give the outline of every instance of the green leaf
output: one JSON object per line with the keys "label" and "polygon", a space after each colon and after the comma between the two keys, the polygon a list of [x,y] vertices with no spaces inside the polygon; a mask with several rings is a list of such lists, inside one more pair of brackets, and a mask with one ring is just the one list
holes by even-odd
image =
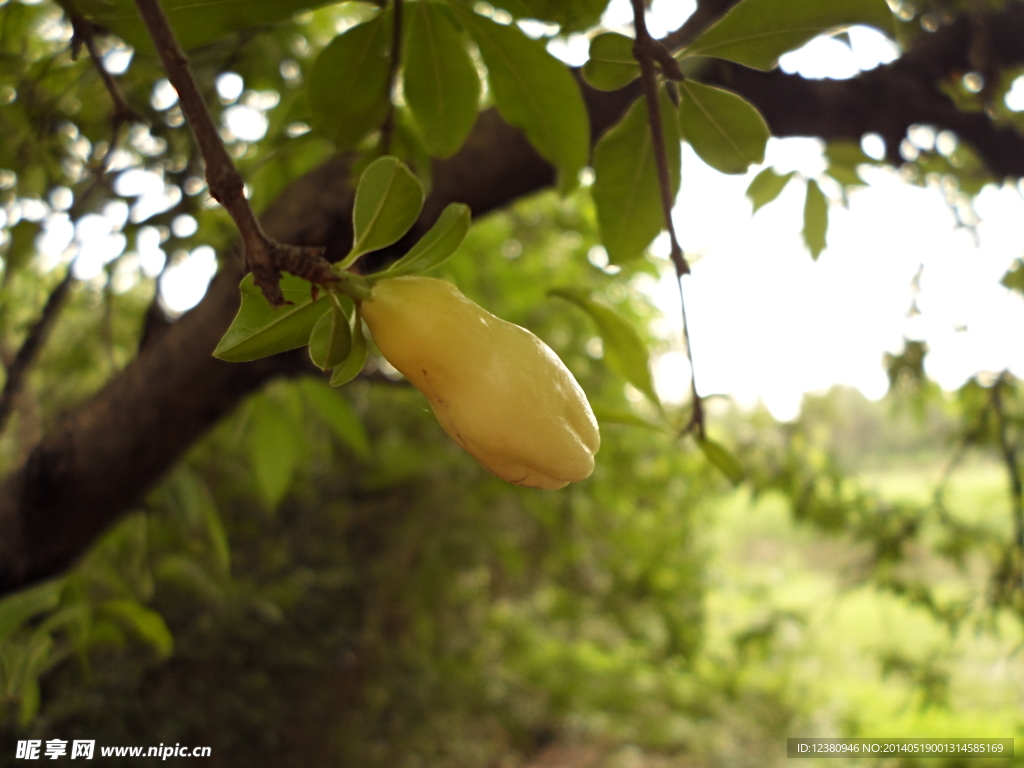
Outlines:
{"label": "green leaf", "polygon": [[792,172],[782,175],[778,174],[770,167],[760,172],[752,181],[746,190],[746,194],[753,203],[753,213],[765,205],[775,200],[781,193],[796,172]]}
{"label": "green leaf", "polygon": [[845,187],[860,186],[866,185],[857,170],[858,166],[865,164],[877,165],[876,161],[864,153],[859,143],[848,141],[835,141],[828,144],[825,151],[825,155],[830,164],[826,173]]}
{"label": "green leaf", "polygon": [[0,601],[0,646],[28,620],[38,614],[52,610],[57,607],[64,584],[64,579],[58,579],[9,595]]}
{"label": "green leaf", "polygon": [[804,210],[804,219],[803,238],[815,261],[826,246],[826,236],[828,224],[828,201],[815,180],[808,181]]}
{"label": "green leaf", "polygon": [[384,274],[389,277],[412,273],[420,274],[438,266],[452,256],[464,240],[471,224],[471,213],[468,206],[458,203],[452,203],[447,206],[433,226],[407,253],[388,268]]}
{"label": "green leaf", "polygon": [[617,33],[603,33],[590,40],[589,57],[582,69],[583,78],[591,85],[599,90],[610,91],[619,89],[639,76],[640,72],[639,65],[633,54],[634,39]]}
{"label": "green leaf", "polygon": [[1018,292],[1024,294],[1024,260],[1017,258],[1009,269],[999,281],[1004,287]]}
{"label": "green leaf", "polygon": [[695,440],[698,446],[710,463],[718,469],[736,486],[743,480],[745,473],[741,464],[726,448],[719,443],[710,439],[695,436]]}
{"label": "green leaf", "polygon": [[593,27],[599,22],[602,14],[608,4],[608,0],[573,0],[569,3],[564,0],[502,0],[497,4],[517,18],[526,18],[552,22],[559,24],[561,34],[584,31]]}
{"label": "green leaf", "polygon": [[[624,118],[603,136],[594,151],[595,180],[592,189],[602,241],[612,263],[620,264],[640,257],[644,250],[665,225],[662,209],[657,170],[649,128],[645,99],[641,97],[636,100]],[[681,162],[679,132],[676,109],[663,90],[659,101],[673,196],[679,190]]]}
{"label": "green leaf", "polygon": [[366,362],[368,352],[366,336],[362,326],[362,321],[358,311],[352,314],[352,349],[347,359],[333,370],[329,385],[335,387],[342,386],[350,381],[360,373]]}
{"label": "green leaf", "polygon": [[209,488],[199,475],[187,467],[177,470],[167,483],[166,490],[191,525],[200,525],[205,528],[218,565],[227,573],[230,569],[230,548],[223,523]]}
{"label": "green leaf", "polygon": [[[174,29],[180,44],[186,50],[206,45],[230,33],[251,27],[270,24],[290,19],[297,11],[329,5],[337,0],[247,0],[243,3],[236,0],[161,0],[161,4]],[[132,0],[76,0],[76,8],[90,19],[101,24],[138,49],[150,52],[154,50],[145,27]]]}
{"label": "green leaf", "polygon": [[741,0],[683,52],[684,56],[701,55],[727,59],[760,70],[772,70],[782,54],[799,47],[816,36],[834,30],[854,25],[870,25],[891,36],[893,32],[893,16],[885,0],[825,0],[809,2],[805,0]]}
{"label": "green leaf", "polygon": [[654,388],[649,366],[649,352],[645,343],[631,323],[611,309],[592,300],[585,292],[572,288],[556,288],[548,291],[549,295],[560,297],[574,303],[588,313],[597,325],[603,341],[604,357],[610,368],[642,392],[655,404],[661,404]]}
{"label": "green leaf", "polygon": [[362,423],[345,398],[321,380],[307,378],[301,382],[301,390],[305,403],[316,412],[317,416],[330,427],[340,440],[362,459],[370,456],[370,444]]}
{"label": "green leaf", "polygon": [[101,607],[102,612],[119,619],[153,647],[161,658],[168,658],[173,651],[173,638],[162,616],[158,613],[132,600],[114,600],[104,603]]}
{"label": "green leaf", "polygon": [[309,340],[309,352],[312,362],[323,371],[330,370],[345,360],[351,351],[352,343],[352,336],[348,318],[338,305],[333,305],[331,311],[324,313],[312,331]]}
{"label": "green leaf", "polygon": [[579,171],[587,164],[589,145],[589,119],[579,88],[567,66],[546,52],[543,42],[529,39],[516,25],[503,26],[454,4],[460,18],[476,42],[488,71],[489,82],[497,108],[505,121],[524,130],[528,139],[542,157],[554,165],[558,173],[558,190],[564,195],[577,188]]}
{"label": "green leaf", "polygon": [[390,104],[389,94],[391,25],[389,9],[367,22],[356,26],[338,36],[321,52],[310,73],[308,94],[315,125],[342,150],[354,148],[366,134],[380,126],[387,114]]}
{"label": "green leaf", "polygon": [[766,143],[770,135],[767,124],[755,107],[738,95],[723,89],[705,85],[686,79],[679,83],[682,98],[679,110],[680,128],[684,139],[690,143],[694,150],[707,164],[724,173],[731,174],[744,174],[750,165],[763,162]]}
{"label": "green leaf", "polygon": [[390,245],[400,239],[416,221],[423,206],[424,192],[422,184],[403,162],[392,156],[384,156],[374,161],[361,176],[356,193],[353,214],[355,244],[342,264],[349,264],[361,255]]}
{"label": "green leaf", "polygon": [[232,362],[250,361],[300,347],[308,343],[310,334],[316,323],[330,306],[325,293],[316,300],[312,300],[312,284],[290,274],[283,274],[280,284],[284,296],[291,304],[275,308],[270,305],[254,282],[253,274],[249,274],[241,281],[241,306],[233,322],[213,353],[216,358]]}
{"label": "green leaf", "polygon": [[652,431],[664,433],[671,432],[665,426],[653,423],[628,410],[610,407],[597,403],[591,403],[592,409],[595,416],[601,425],[618,424],[638,427]]}
{"label": "green leaf", "polygon": [[448,9],[441,3],[423,1],[411,5],[408,32],[404,53],[403,89],[405,100],[426,149],[432,156],[447,157],[453,154],[462,146],[476,119],[481,86],[477,71],[468,53],[463,36],[450,17]]}
{"label": "green leaf", "polygon": [[248,444],[250,461],[257,491],[270,510],[276,509],[291,484],[298,462],[300,449],[296,428],[286,412],[262,397],[255,400],[251,416]]}
{"label": "green leaf", "polygon": [[18,693],[19,703],[19,724],[23,727],[27,727],[35,717],[39,710],[41,702],[41,691],[38,677],[33,676],[25,681]]}

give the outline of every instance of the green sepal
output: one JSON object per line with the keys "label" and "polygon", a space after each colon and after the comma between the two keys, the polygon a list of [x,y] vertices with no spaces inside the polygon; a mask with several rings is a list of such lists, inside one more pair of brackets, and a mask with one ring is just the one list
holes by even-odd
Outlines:
{"label": "green sepal", "polygon": [[351,337],[352,341],[351,349],[347,358],[333,370],[330,381],[330,385],[335,387],[344,385],[353,379],[360,373],[366,362],[368,350],[368,346],[366,336],[362,326],[361,316],[358,309],[352,314]]}
{"label": "green sepal", "polygon": [[352,337],[349,320],[338,304],[332,303],[331,310],[323,314],[312,330],[309,340],[309,354],[313,364],[324,371],[330,370],[344,361],[349,355],[352,345]]}

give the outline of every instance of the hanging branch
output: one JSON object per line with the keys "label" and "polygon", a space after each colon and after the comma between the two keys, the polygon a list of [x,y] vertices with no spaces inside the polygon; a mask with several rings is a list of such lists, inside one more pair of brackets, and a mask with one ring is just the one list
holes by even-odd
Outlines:
{"label": "hanging branch", "polygon": [[265,234],[244,193],[244,182],[225,148],[211,115],[194,79],[186,56],[180,46],[158,0],[134,0],[168,76],[178,95],[180,104],[205,161],[207,182],[210,193],[230,214],[241,236],[246,267],[253,273],[255,282],[272,306],[287,304],[279,285],[282,269],[316,284],[325,285],[338,281],[324,256],[325,248],[280,244]]}
{"label": "hanging branch", "polygon": [[666,79],[678,81],[684,79],[678,63],[664,45],[652,37],[646,26],[644,0],[632,0],[636,38],[633,48],[633,53],[640,66],[642,84],[647,107],[648,119],[657,171],[664,222],[670,238],[670,258],[675,268],[681,308],[684,341],[691,374],[692,413],[686,431],[694,430],[698,438],[703,439],[705,435],[705,422],[702,401],[697,391],[684,297],[682,287],[682,278],[691,271],[677,238],[671,214],[673,197],[659,102],[656,63]]}
{"label": "hanging branch", "polygon": [[112,155],[118,143],[121,131],[125,127],[132,124],[145,122],[141,116],[128,105],[116,81],[105,65],[96,45],[95,36],[108,33],[102,26],[76,14],[71,14],[69,18],[72,25],[71,55],[73,60],[77,59],[84,45],[113,102],[113,111],[111,117],[111,138],[108,147],[95,172],[97,178],[89,189],[90,193],[99,184],[99,178],[106,172]]}
{"label": "hanging branch", "polygon": [[401,50],[403,15],[403,0],[393,0],[393,21],[391,51],[389,67],[388,86],[387,90],[389,101],[388,111],[384,122],[381,127],[381,144],[384,154],[389,154],[394,128],[395,107],[392,97],[398,70],[401,62]]}
{"label": "hanging branch", "polygon": [[998,438],[1004,464],[1009,478],[1014,530],[1015,543],[1021,555],[1024,555],[1024,488],[1017,456],[1017,445],[1011,443],[1009,435],[1009,420],[1005,411],[1002,399],[1002,388],[1008,384],[1007,374],[1005,370],[991,388],[991,400],[997,421]]}

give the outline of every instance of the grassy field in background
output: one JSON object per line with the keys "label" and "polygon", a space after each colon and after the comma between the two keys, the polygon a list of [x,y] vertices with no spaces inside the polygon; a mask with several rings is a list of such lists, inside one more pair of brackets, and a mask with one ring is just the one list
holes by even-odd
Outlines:
{"label": "grassy field in background", "polygon": [[[828,538],[794,523],[782,498],[766,496],[754,501],[742,489],[713,510],[707,615],[707,639],[704,664],[740,670],[741,685],[773,695],[794,713],[787,735],[806,737],[1016,737],[1016,760],[975,760],[978,765],[1024,765],[1024,635],[1019,625],[1005,620],[994,634],[966,624],[954,637],[927,612],[870,586],[857,585],[857,564],[862,554],[848,541]],[[975,460],[959,468],[949,483],[946,499],[956,517],[1010,532],[1005,476],[997,463]],[[938,457],[931,463],[916,461],[860,474],[862,484],[887,499],[926,503],[943,473],[944,464]],[[944,588],[959,593],[984,590],[983,578],[947,567],[939,576]],[[765,756],[765,765],[785,763],[785,741],[781,739]],[[876,760],[803,760],[800,765],[867,765]],[[914,765],[968,765],[964,762],[915,760]]]}

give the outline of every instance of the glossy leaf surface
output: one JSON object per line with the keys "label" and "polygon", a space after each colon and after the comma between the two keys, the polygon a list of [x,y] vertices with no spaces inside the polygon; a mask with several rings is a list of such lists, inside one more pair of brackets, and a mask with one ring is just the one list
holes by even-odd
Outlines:
{"label": "glossy leaf surface", "polygon": [[541,41],[530,40],[516,25],[504,26],[462,8],[459,17],[475,40],[488,71],[489,82],[498,111],[507,122],[523,129],[536,150],[558,170],[558,189],[563,194],[570,192],[578,185],[578,173],[586,165],[589,145],[589,120],[579,87],[565,64],[549,54]]}
{"label": "glossy leaf surface", "polygon": [[613,310],[591,299],[585,292],[571,288],[557,288],[549,291],[549,295],[566,299],[587,312],[596,323],[603,342],[604,357],[610,368],[642,392],[654,403],[660,402],[654,387],[650,371],[649,354],[646,344],[631,323]]}
{"label": "glossy leaf surface", "polygon": [[316,127],[342,150],[355,147],[364,136],[381,125],[387,113],[390,102],[388,87],[391,31],[390,12],[385,11],[373,19],[350,29],[337,37],[321,52],[313,67],[308,88],[308,95]]}
{"label": "glossy leaf surface", "polygon": [[678,84],[682,96],[678,117],[683,138],[689,142],[698,156],[715,169],[728,174],[741,174],[746,172],[749,166],[763,161],[766,144],[770,134],[767,125],[755,107],[738,95],[720,88],[704,85],[692,80],[685,80]]}
{"label": "glossy leaf surface", "polygon": [[[596,177],[592,189],[602,240],[612,263],[626,262],[640,257],[644,250],[664,226],[657,170],[649,127],[645,99],[638,98],[620,123],[606,133],[594,150],[594,168]],[[675,107],[663,92],[659,101],[673,196],[679,190],[681,157],[678,124]]]}
{"label": "glossy leaf surface", "polygon": [[727,59],[756,69],[771,70],[782,54],[799,47],[813,38],[828,31],[858,24],[872,26],[890,35],[893,31],[893,17],[886,0],[831,0],[819,2],[805,2],[801,0],[742,0],[684,51],[684,55],[701,55]]}
{"label": "glossy leaf surface", "polygon": [[443,4],[425,1],[409,5],[409,28],[404,50],[403,89],[405,100],[427,152],[432,156],[447,157],[457,151],[464,142],[476,119],[480,92],[479,76],[466,48],[466,42]]}
{"label": "glossy leaf surface", "polygon": [[280,284],[285,299],[293,303],[280,307],[272,307],[255,284],[251,273],[241,281],[241,306],[233,322],[213,353],[216,358],[232,362],[250,361],[304,346],[308,341],[310,333],[320,317],[330,307],[325,293],[321,294],[315,302],[312,298],[312,285],[306,281],[286,273],[282,277]]}
{"label": "glossy leaf surface", "polygon": [[355,242],[347,261],[365,253],[391,245],[403,236],[417,219],[422,208],[424,197],[424,187],[407,166],[395,157],[385,156],[376,160],[364,171],[358,185],[353,212],[353,219]]}
{"label": "glossy leaf surface", "polygon": [[386,270],[389,277],[398,275],[425,272],[440,265],[453,255],[465,238],[471,224],[471,211],[465,204],[453,203],[447,206],[433,226],[413,247],[410,251]]}
{"label": "glossy leaf surface", "polygon": [[634,39],[617,33],[603,33],[593,38],[590,43],[589,57],[582,69],[582,74],[588,83],[598,89],[608,91],[617,90],[639,76],[640,72],[639,65],[633,55]]}

